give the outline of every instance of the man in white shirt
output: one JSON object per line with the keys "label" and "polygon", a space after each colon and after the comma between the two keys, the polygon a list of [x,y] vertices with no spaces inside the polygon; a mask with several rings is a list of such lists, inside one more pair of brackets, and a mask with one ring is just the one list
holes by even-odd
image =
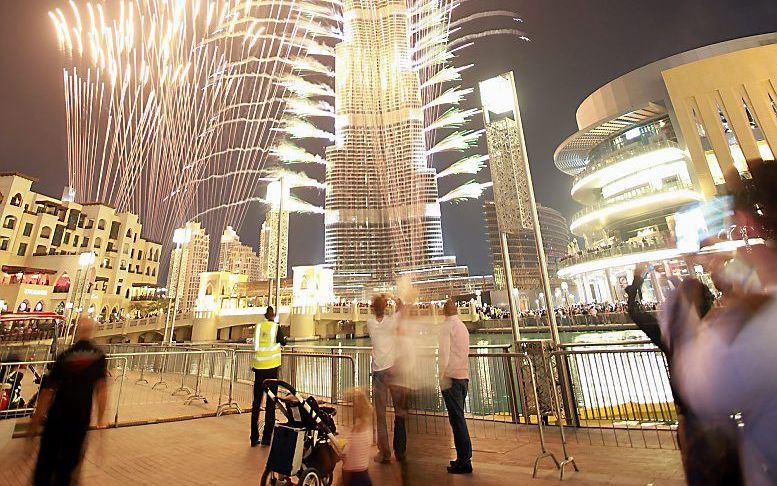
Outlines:
{"label": "man in white shirt", "polygon": [[443,307],[446,318],[440,329],[438,360],[439,375],[442,394],[448,412],[449,420],[453,433],[455,446],[457,453],[457,459],[451,462],[447,469],[450,474],[467,474],[472,473],[472,446],[464,413],[465,403],[468,391],[469,374],[468,367],[469,343],[469,332],[458,316],[458,310],[454,301],[448,300]]}
{"label": "man in white shirt", "polygon": [[386,419],[386,411],[389,392],[395,407],[394,432],[393,443],[395,458],[400,461],[404,459],[406,451],[406,440],[405,413],[402,406],[403,400],[399,390],[394,384],[397,332],[397,320],[384,315],[389,304],[385,295],[377,295],[373,299],[371,307],[374,317],[369,320],[367,325],[372,345],[372,367],[373,397],[377,423],[378,447],[379,451],[374,461],[385,464],[390,462],[391,450],[388,443],[388,435]]}

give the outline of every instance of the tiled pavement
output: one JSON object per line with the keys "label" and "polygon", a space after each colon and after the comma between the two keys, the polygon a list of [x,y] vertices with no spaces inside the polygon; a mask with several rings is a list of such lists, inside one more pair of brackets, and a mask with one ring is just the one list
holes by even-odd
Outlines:
{"label": "tiled pavement", "polygon": [[[95,431],[89,434],[89,446],[81,473],[81,485],[173,485],[182,484],[223,485],[258,484],[266,456],[266,449],[248,447],[248,416],[244,414],[223,417]],[[460,485],[521,484],[542,486],[559,484],[558,474],[548,462],[543,462],[537,479],[531,479],[532,466],[539,446],[531,436],[521,441],[477,439],[474,444],[475,475],[465,477],[448,476],[443,467],[452,454],[449,437],[414,434],[410,437],[409,461],[404,471],[396,464],[385,466],[373,464],[370,471],[375,485]],[[672,450],[606,447],[573,442],[571,449],[582,472],[570,472],[564,483],[586,485],[684,485],[679,454]],[[36,451],[37,440],[15,439],[0,450],[0,485],[29,485]],[[552,452],[560,454],[560,446],[554,440],[549,446]]]}

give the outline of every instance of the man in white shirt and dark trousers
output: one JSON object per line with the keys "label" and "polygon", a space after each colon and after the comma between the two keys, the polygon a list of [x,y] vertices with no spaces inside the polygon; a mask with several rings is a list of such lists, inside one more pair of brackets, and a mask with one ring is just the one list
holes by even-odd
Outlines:
{"label": "man in white shirt and dark trousers", "polygon": [[404,460],[406,451],[406,435],[404,403],[400,390],[394,385],[397,331],[397,321],[391,317],[386,317],[385,313],[388,306],[387,298],[383,295],[373,297],[371,308],[374,316],[367,324],[372,346],[372,368],[373,398],[377,423],[378,455],[373,459],[377,462],[385,464],[390,462],[391,450],[388,443],[388,435],[386,419],[386,411],[389,392],[395,409],[393,446],[395,456],[398,461]]}
{"label": "man in white shirt and dark trousers", "polygon": [[454,442],[457,453],[457,460],[451,461],[447,471],[452,474],[467,474],[472,473],[472,446],[464,413],[465,403],[468,391],[469,375],[468,366],[469,344],[469,332],[458,316],[458,310],[454,301],[448,300],[444,306],[444,314],[446,318],[441,327],[438,352],[440,383],[442,394],[447,410],[454,438]]}

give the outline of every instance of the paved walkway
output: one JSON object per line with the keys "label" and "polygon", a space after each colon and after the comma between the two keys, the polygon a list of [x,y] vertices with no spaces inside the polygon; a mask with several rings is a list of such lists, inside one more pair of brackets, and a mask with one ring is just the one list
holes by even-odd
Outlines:
{"label": "paved walkway", "polygon": [[[238,415],[96,431],[89,433],[89,446],[81,473],[81,485],[154,485],[158,484],[237,485],[256,485],[266,462],[267,449],[248,447],[248,415]],[[372,464],[370,472],[376,485],[448,485],[521,484],[542,486],[559,484],[558,475],[549,462],[543,462],[537,479],[531,479],[533,462],[539,447],[534,439],[515,441],[477,439],[474,444],[475,475],[452,477],[445,472],[444,466],[453,453],[448,437],[413,434],[410,438],[409,461],[404,470],[396,464],[385,466]],[[570,472],[564,483],[584,485],[652,485],[679,486],[683,484],[679,454],[672,450],[618,448],[575,443],[570,446],[581,469],[578,473]],[[14,439],[0,450],[0,485],[29,485],[36,452],[37,440]],[[550,442],[550,450],[560,455],[560,447],[557,442]]]}

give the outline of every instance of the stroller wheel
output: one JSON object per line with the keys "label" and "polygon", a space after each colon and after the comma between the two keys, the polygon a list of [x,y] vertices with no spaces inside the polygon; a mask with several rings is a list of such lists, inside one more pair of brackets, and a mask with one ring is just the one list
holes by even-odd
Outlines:
{"label": "stroller wheel", "polygon": [[319,473],[316,469],[304,469],[300,475],[300,479],[299,486],[325,486]]}
{"label": "stroller wheel", "polygon": [[322,483],[320,483],[324,486],[331,486],[333,482],[333,475],[334,474],[331,473],[324,475],[321,478]]}

